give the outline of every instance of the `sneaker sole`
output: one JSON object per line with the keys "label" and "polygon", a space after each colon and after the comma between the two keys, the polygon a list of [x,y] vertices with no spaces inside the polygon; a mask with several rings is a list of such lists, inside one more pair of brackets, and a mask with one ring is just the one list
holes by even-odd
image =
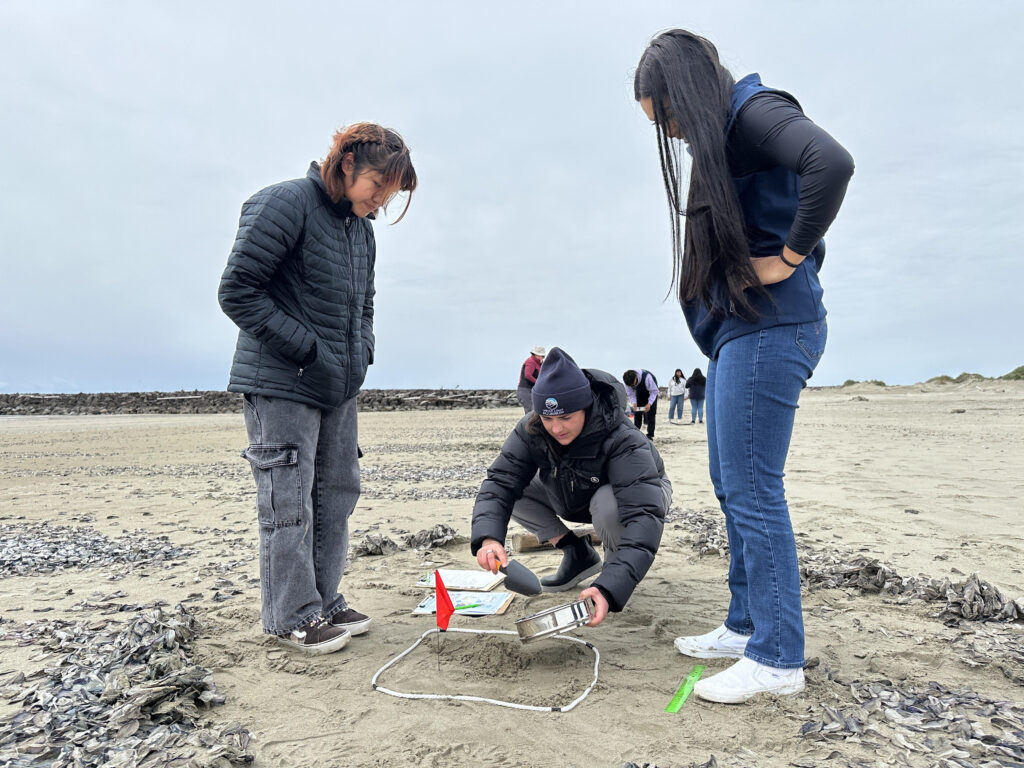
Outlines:
{"label": "sneaker sole", "polygon": [[362,635],[368,631],[372,620],[371,619],[367,619],[361,622],[333,625],[347,630],[352,636]]}
{"label": "sneaker sole", "polygon": [[595,563],[595,565],[584,571],[573,580],[564,584],[556,586],[541,585],[542,592],[547,593],[562,592],[573,588],[582,582],[598,574],[602,569],[602,562]]}
{"label": "sneaker sole", "polygon": [[800,683],[783,686],[776,688],[744,693],[723,693],[712,691],[701,690],[699,683],[694,687],[693,691],[699,698],[716,703],[731,704],[745,703],[756,696],[765,694],[780,695],[790,695],[798,693],[804,690],[805,684],[802,680]]}
{"label": "sneaker sole", "polygon": [[323,655],[335,652],[346,646],[351,638],[351,633],[346,633],[336,638],[314,645],[307,645],[295,642],[284,637],[278,637],[278,642],[283,645],[294,650],[310,655]]}
{"label": "sneaker sole", "polygon": [[676,638],[674,642],[674,646],[679,653],[688,657],[704,659],[717,658],[732,658],[739,659],[744,657],[744,650],[735,651],[703,649],[690,647],[681,642],[682,638]]}

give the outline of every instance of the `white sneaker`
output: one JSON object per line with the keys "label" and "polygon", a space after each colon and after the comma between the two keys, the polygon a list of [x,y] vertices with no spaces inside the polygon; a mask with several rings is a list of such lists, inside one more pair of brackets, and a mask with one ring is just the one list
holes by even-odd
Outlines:
{"label": "white sneaker", "polygon": [[681,654],[697,658],[743,658],[744,653],[749,637],[736,633],[729,629],[724,624],[716,629],[703,635],[678,637],[674,642],[675,647]]}
{"label": "white sneaker", "polygon": [[693,692],[702,699],[720,703],[742,703],[759,694],[768,693],[779,695],[795,694],[803,690],[805,686],[803,669],[780,669],[761,664],[748,658],[742,658],[727,669],[706,679],[700,680],[694,685]]}

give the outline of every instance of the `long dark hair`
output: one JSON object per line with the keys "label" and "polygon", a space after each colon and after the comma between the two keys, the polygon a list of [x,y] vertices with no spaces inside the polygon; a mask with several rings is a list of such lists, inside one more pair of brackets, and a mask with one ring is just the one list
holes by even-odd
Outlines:
{"label": "long dark hair", "polygon": [[[726,285],[733,310],[748,320],[758,315],[744,289],[751,287],[763,288],[752,265],[741,208],[728,165],[726,149],[726,131],[731,111],[731,93],[735,80],[720,62],[716,47],[707,39],[682,29],[672,29],[656,36],[642,55],[634,77],[635,99],[652,98],[660,160],[668,200],[673,243],[673,287],[684,304],[699,299],[715,313],[729,313],[730,307],[714,306],[710,289],[718,281]],[[679,137],[688,141],[692,158],[688,194],[684,205],[682,198],[682,158]],[[684,215],[686,220],[684,236],[680,238],[680,220]]]}
{"label": "long dark hair", "polygon": [[699,368],[695,368],[689,380],[690,381],[696,384],[702,384],[706,382],[706,379]]}
{"label": "long dark hair", "polygon": [[364,122],[353,124],[335,133],[330,150],[321,164],[321,175],[329,196],[336,204],[344,195],[344,173],[342,169],[342,161],[347,153],[352,152],[354,162],[353,173],[354,177],[367,170],[377,171],[383,178],[385,187],[394,187],[409,193],[402,212],[393,223],[398,223],[404,216],[408,209],[412,194],[417,185],[417,176],[412,163],[409,149],[400,135],[395,131],[377,124]]}

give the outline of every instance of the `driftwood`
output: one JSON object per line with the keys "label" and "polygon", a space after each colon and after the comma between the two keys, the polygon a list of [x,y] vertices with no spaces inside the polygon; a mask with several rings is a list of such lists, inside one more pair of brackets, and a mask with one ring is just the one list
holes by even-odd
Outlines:
{"label": "driftwood", "polygon": [[[549,549],[550,545],[545,542],[539,541],[535,535],[531,533],[517,533],[510,536],[508,539],[507,545],[512,554],[545,549]],[[579,537],[588,536],[592,544],[596,546],[601,544],[601,540],[592,526],[580,527],[572,530]]]}

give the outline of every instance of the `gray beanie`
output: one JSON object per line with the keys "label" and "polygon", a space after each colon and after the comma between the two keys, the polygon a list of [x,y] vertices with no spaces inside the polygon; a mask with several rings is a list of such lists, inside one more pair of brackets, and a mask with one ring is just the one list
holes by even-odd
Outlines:
{"label": "gray beanie", "polygon": [[557,347],[553,347],[546,357],[532,391],[532,401],[534,413],[543,416],[556,416],[586,409],[593,401],[593,396],[589,381],[575,362],[572,357]]}

